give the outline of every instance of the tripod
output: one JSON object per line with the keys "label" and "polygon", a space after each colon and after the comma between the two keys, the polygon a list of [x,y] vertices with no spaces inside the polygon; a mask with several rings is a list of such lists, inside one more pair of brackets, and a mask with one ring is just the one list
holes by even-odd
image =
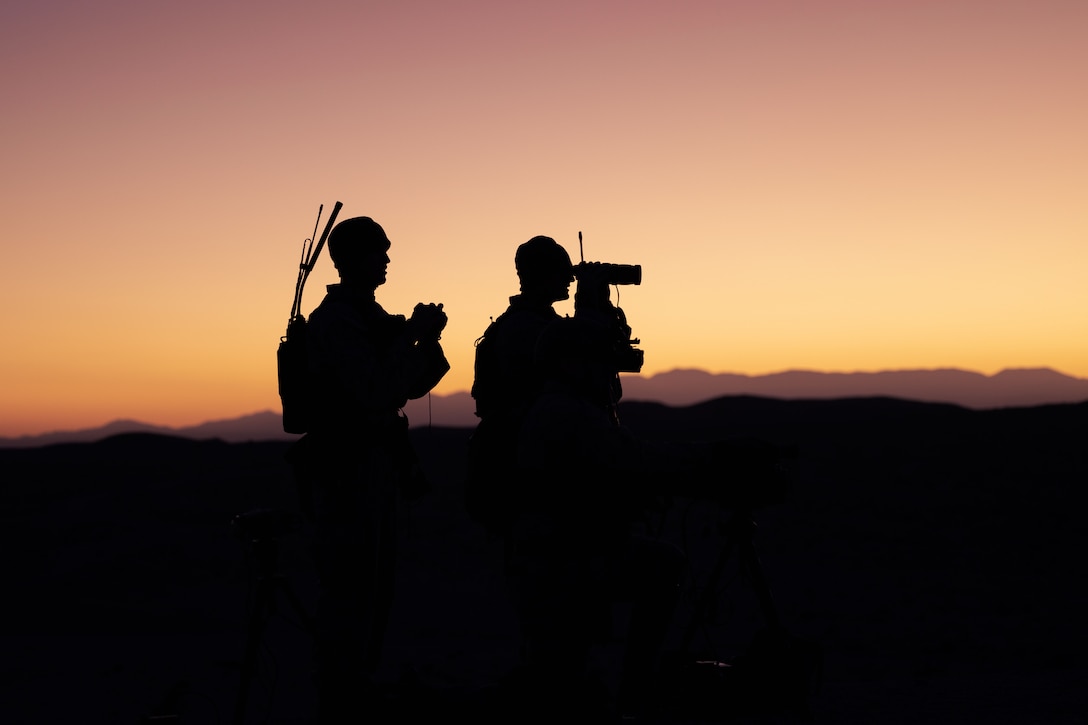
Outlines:
{"label": "tripod", "polygon": [[731,663],[700,661],[686,664],[675,687],[678,699],[693,707],[703,708],[703,717],[716,718],[747,714],[789,713],[806,719],[811,717],[809,699],[817,681],[822,662],[820,646],[789,633],[783,625],[754,543],[756,524],[750,509],[736,508],[720,530],[724,539],[706,584],[696,603],[693,615],[684,632],[679,651],[682,657],[687,654],[697,629],[711,614],[717,589],[729,562],[735,557],[757,599],[765,628],[757,632],[748,649]]}
{"label": "tripod", "polygon": [[724,527],[724,542],[718,554],[707,583],[696,605],[694,613],[684,633],[680,648],[681,652],[686,652],[700,624],[709,614],[714,601],[714,593],[735,550],[741,567],[751,583],[767,626],[771,629],[780,629],[780,620],[773,596],[763,570],[754,541],[756,523],[750,510],[740,509],[735,511]]}
{"label": "tripod", "polygon": [[277,609],[277,592],[284,596],[308,632],[312,632],[310,617],[285,576],[276,571],[280,537],[302,527],[299,518],[285,511],[274,509],[258,509],[234,517],[232,524],[241,539],[248,545],[253,563],[255,588],[249,606],[246,639],[242,663],[240,683],[233,721],[235,725],[243,725],[251,684],[256,671],[257,658],[269,618]]}

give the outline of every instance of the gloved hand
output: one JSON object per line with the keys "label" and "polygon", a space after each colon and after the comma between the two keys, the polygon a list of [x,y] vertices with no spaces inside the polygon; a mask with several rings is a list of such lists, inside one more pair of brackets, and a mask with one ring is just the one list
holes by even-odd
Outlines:
{"label": "gloved hand", "polygon": [[421,342],[434,342],[440,339],[442,331],[446,325],[448,320],[447,316],[443,309],[442,303],[434,304],[417,303],[409,320],[409,327],[415,340]]}

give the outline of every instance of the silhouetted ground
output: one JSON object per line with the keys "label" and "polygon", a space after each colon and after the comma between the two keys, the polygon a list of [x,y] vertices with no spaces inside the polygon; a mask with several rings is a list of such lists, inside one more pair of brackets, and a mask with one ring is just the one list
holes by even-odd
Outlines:
{"label": "silhouetted ground", "polygon": [[[787,502],[759,512],[757,543],[784,622],[795,633],[820,644],[825,652],[824,683],[812,702],[815,723],[1085,723],[1088,719],[1088,683],[1085,574],[1086,404],[983,411],[882,399],[803,401],[729,398],[683,410],[628,403],[621,413],[626,424],[649,437],[702,438],[741,434],[799,446],[796,485]],[[5,615],[0,628],[0,722],[136,723],[174,714],[180,723],[232,723],[251,579],[244,545],[228,525],[235,514],[259,508],[295,506],[280,443],[229,444],[129,434],[94,443],[0,451]],[[414,433],[435,489],[406,512],[403,567],[384,677],[394,682],[407,670],[433,688],[466,696],[499,679],[516,661],[517,640],[499,574],[500,550],[462,513],[459,484],[468,429],[420,429]],[[306,723],[313,709],[307,638],[282,603],[266,637],[246,722]],[[718,548],[715,506],[678,500],[666,519],[665,535],[689,548],[694,585],[683,603],[672,642],[679,642]],[[741,652],[761,624],[751,591],[731,575],[718,598],[714,620],[699,628],[693,647],[726,660]],[[308,607],[315,588],[302,530],[284,538],[279,567]],[[602,645],[595,664],[610,684],[618,646]]]}

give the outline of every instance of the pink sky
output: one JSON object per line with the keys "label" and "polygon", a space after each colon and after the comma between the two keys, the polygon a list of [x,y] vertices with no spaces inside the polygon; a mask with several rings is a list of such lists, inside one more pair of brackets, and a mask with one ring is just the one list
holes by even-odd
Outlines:
{"label": "pink sky", "polygon": [[[344,201],[343,216],[369,214],[384,224],[394,243],[389,278],[378,299],[392,312],[408,312],[416,301],[443,301],[451,317],[444,340],[453,368],[437,392],[464,391],[471,385],[473,341],[516,289],[514,247],[537,233],[554,236],[577,257],[577,232],[585,233],[587,259],[643,264],[643,286],[622,289],[620,301],[646,353],[646,374],[681,367],[753,374],[796,368],[836,371],[952,367],[991,373],[1006,367],[1047,367],[1088,378],[1088,287],[1081,279],[1088,260],[1088,43],[1088,5],[1075,1],[657,2],[145,3],[9,3],[0,10],[0,67],[5,99],[0,130],[4,166],[0,210],[8,241],[0,277],[8,304],[0,332],[0,436],[96,425],[122,417],[175,426],[278,407],[273,352],[287,322],[298,254],[320,204]],[[325,258],[311,279],[303,307],[314,307],[334,272]]]}

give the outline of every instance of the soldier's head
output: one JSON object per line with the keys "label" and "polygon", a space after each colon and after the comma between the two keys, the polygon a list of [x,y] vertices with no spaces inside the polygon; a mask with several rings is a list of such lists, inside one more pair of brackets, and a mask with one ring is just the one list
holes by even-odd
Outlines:
{"label": "soldier's head", "polygon": [[332,229],[327,242],[330,256],[343,282],[367,287],[375,289],[386,281],[386,269],[389,262],[388,251],[391,245],[385,231],[379,224],[369,217],[353,217],[340,222]]}
{"label": "soldier's head", "polygon": [[546,236],[536,236],[518,247],[515,256],[515,265],[523,294],[543,298],[549,303],[569,298],[569,286],[574,280],[572,262],[566,250],[553,239]]}

